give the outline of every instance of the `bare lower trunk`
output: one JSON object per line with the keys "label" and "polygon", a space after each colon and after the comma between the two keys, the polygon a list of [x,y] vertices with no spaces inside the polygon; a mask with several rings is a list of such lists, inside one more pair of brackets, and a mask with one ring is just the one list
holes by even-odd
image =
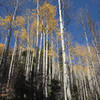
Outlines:
{"label": "bare lower trunk", "polygon": [[0,63],[1,66],[1,60],[2,62],[4,52],[6,47],[7,39],[7,38],[6,36],[5,43],[4,42],[5,46],[2,51]]}
{"label": "bare lower trunk", "polygon": [[[95,69],[93,59],[91,62],[93,68],[90,69],[93,70],[93,75],[94,73],[93,77],[94,83],[93,81],[95,88],[96,86],[96,89],[98,92],[100,96],[100,92],[98,91],[100,91],[97,80],[95,72]],[[86,32],[84,32],[87,44],[88,51],[91,57],[92,60],[92,55],[88,42],[88,40]]]}
{"label": "bare lower trunk", "polygon": [[[62,51],[63,61],[63,77],[64,81],[63,79],[64,83],[64,99],[66,100],[71,100],[71,97],[70,86],[68,72],[66,62],[65,50],[64,43],[64,38],[63,34],[64,36],[63,28],[64,30],[62,17],[61,8],[61,0],[58,0],[59,8],[59,13],[60,27],[61,37],[61,41],[62,45],[61,43],[62,47]],[[68,98],[69,99],[67,99],[67,98]]]}
{"label": "bare lower trunk", "polygon": [[38,66],[37,70],[39,71],[40,60],[40,56],[42,47],[42,36],[43,38],[42,33],[41,34],[40,44],[40,48],[38,58],[38,64],[37,68]]}
{"label": "bare lower trunk", "polygon": [[28,29],[30,29],[29,16],[28,17],[28,21],[27,28],[28,38],[27,51],[26,66],[26,80],[30,79],[29,78],[29,73],[31,69],[30,64],[30,50],[31,52],[30,43],[30,30]]}
{"label": "bare lower trunk", "polygon": [[47,86],[47,76],[48,78],[47,74],[48,64],[48,34],[46,34],[46,66],[45,71],[46,75],[45,78],[46,76],[45,85],[45,89],[46,97],[48,97],[48,93]]}
{"label": "bare lower trunk", "polygon": [[39,12],[39,0],[37,0],[37,41],[36,45],[38,48],[38,41],[39,29],[39,14],[38,16]]}
{"label": "bare lower trunk", "polygon": [[[13,72],[12,71],[13,67],[14,56],[16,51],[17,43],[17,39],[15,39],[14,51],[13,52],[10,65],[9,71],[8,78],[7,86],[9,86],[10,78],[11,80],[11,75]],[[12,73],[11,73],[11,72],[12,72]]]}
{"label": "bare lower trunk", "polygon": [[53,39],[53,35],[52,33],[51,39],[52,39],[51,43],[51,47],[52,51],[51,49],[52,53],[52,78],[54,79],[55,72],[54,59],[54,48]]}
{"label": "bare lower trunk", "polygon": [[100,59],[99,52],[93,40],[92,43],[94,45],[96,52],[96,53],[98,60],[99,66],[100,64]]}
{"label": "bare lower trunk", "polygon": [[43,37],[44,35],[43,40],[43,47],[44,45],[43,50],[43,86],[45,83],[45,74],[46,76],[45,71],[45,33],[43,31]]}

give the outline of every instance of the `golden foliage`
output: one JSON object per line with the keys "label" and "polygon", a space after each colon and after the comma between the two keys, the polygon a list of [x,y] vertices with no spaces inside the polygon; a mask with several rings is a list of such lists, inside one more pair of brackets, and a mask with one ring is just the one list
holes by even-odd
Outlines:
{"label": "golden foliage", "polygon": [[34,50],[35,52],[35,49],[31,47],[27,48],[26,48],[22,46],[18,47],[23,51],[25,51],[29,50],[33,52]]}
{"label": "golden foliage", "polygon": [[22,28],[21,30],[21,34],[20,38],[23,39],[27,40],[28,39],[27,32],[25,28]]}
{"label": "golden foliage", "polygon": [[53,49],[51,47],[48,51],[48,56],[52,56],[53,54]]}
{"label": "golden foliage", "polygon": [[85,47],[85,46],[77,44],[75,47],[72,47],[71,45],[70,49],[72,53],[76,56],[85,56],[86,55],[86,51],[84,51]]}
{"label": "golden foliage", "polygon": [[10,23],[14,26],[23,26],[25,24],[25,20],[24,17],[20,16],[17,16],[14,22],[15,23],[12,23],[11,22],[12,20],[12,15],[8,15],[10,16],[5,16],[5,18],[0,17],[0,26],[5,26],[9,24],[10,24]]}
{"label": "golden foliage", "polygon": [[5,46],[5,44],[0,43],[0,48],[4,48]]}
{"label": "golden foliage", "polygon": [[1,55],[5,47],[5,44],[0,43],[0,55]]}
{"label": "golden foliage", "polygon": [[43,26],[44,30],[48,30],[48,33],[52,33],[51,32],[57,29],[58,24],[58,20],[55,19],[56,13],[56,7],[46,2],[45,1],[44,5],[39,8],[39,12],[40,22],[43,22]]}
{"label": "golden foliage", "polygon": [[91,69],[87,66],[75,65],[73,67],[73,71],[75,74],[79,74],[79,73],[84,75],[88,77],[89,72],[90,70],[90,75],[93,76],[93,69]]}
{"label": "golden foliage", "polygon": [[58,24],[58,20],[56,20],[50,19],[48,22],[48,32],[50,33],[55,30],[57,30],[56,26],[57,27],[58,26],[57,22]]}
{"label": "golden foliage", "polygon": [[18,37],[22,40],[23,40],[27,41],[28,39],[28,37],[26,29],[23,27],[19,30],[15,30],[14,32],[14,36],[17,37]]}
{"label": "golden foliage", "polygon": [[97,61],[96,51],[94,47],[90,46],[89,47],[91,51],[91,54],[90,53],[90,52],[89,52],[87,47],[83,45],[76,44],[76,46],[75,47],[71,46],[70,48],[71,52],[75,55],[73,56],[81,56],[83,61],[86,62],[86,58],[88,57],[89,59],[93,60],[94,63],[98,62]]}
{"label": "golden foliage", "polygon": [[[36,35],[35,34],[37,31],[37,19],[35,17],[30,30],[32,35]],[[39,22],[39,27],[38,25],[39,33],[42,32],[43,27],[42,29],[42,24],[43,23]]]}
{"label": "golden foliage", "polygon": [[57,36],[60,37],[61,37],[61,32],[57,32]]}
{"label": "golden foliage", "polygon": [[57,28],[57,32],[56,33],[58,42],[61,41],[61,33],[59,28]]}
{"label": "golden foliage", "polygon": [[20,16],[17,16],[15,21],[15,25],[19,26],[23,26],[25,23],[25,21],[24,17]]}
{"label": "golden foliage", "polygon": [[52,18],[50,17],[54,18],[56,15],[56,7],[46,2],[45,1],[44,5],[39,8],[39,14],[41,19],[49,17]]}
{"label": "golden foliage", "polygon": [[10,16],[5,16],[5,18],[0,17],[0,26],[4,26],[9,24],[10,23],[12,19],[12,15],[8,15]]}
{"label": "golden foliage", "polygon": [[36,50],[32,47],[27,48],[22,46],[18,47],[20,48],[21,52],[27,51],[28,50],[34,53],[34,56],[36,56]]}
{"label": "golden foliage", "polygon": [[[53,56],[54,53],[54,57],[58,57],[58,55],[51,47],[48,51],[48,56]],[[46,51],[45,50],[45,52],[46,52]]]}
{"label": "golden foliage", "polygon": [[17,30],[14,31],[14,36],[17,37],[18,37],[19,33],[21,32]]}
{"label": "golden foliage", "polygon": [[10,15],[11,16],[6,16],[4,20],[3,21],[7,23],[8,23],[12,20],[12,16]]}

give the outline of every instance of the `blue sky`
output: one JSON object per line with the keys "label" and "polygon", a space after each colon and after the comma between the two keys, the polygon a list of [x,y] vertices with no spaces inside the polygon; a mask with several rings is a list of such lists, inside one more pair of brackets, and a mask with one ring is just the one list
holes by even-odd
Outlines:
{"label": "blue sky", "polygon": [[[72,11],[75,17],[73,18],[69,26],[69,29],[71,32],[75,42],[79,42],[81,44],[85,44],[85,42],[84,38],[82,38],[84,39],[80,38],[80,35],[84,34],[83,33],[82,27],[78,24],[76,24],[76,18],[78,13],[77,13],[80,8],[84,9],[84,8],[88,7],[88,9],[90,13],[91,17],[93,20],[94,21],[97,23],[98,22],[99,24],[100,20],[100,1],[92,0],[71,0],[73,3]],[[89,34],[88,32],[88,36],[89,38]],[[99,32],[98,34],[100,34]]]}
{"label": "blue sky", "polygon": [[[85,44],[84,38],[80,38],[81,34],[83,34],[83,32],[82,27],[78,24],[76,24],[76,19],[78,18],[76,18],[78,15],[78,13],[77,13],[80,8],[84,9],[85,7],[86,9],[86,5],[88,7],[90,14],[93,20],[97,23],[98,22],[99,24],[100,20],[100,1],[98,0],[69,0],[72,2],[72,6],[70,14],[71,14],[75,17],[71,17],[71,21],[69,25],[66,27],[71,33],[73,37],[74,42],[77,42],[81,44]],[[20,13],[21,9],[23,11],[25,11],[26,8],[28,8],[32,9],[36,7],[36,5],[32,2],[27,2],[22,4],[25,6],[22,6],[19,10],[18,15],[22,14]],[[0,7],[0,16],[5,16],[6,14],[4,9],[1,5]],[[58,6],[57,2],[58,4],[57,0],[50,0],[52,1],[48,0],[54,5],[57,5]],[[9,11],[13,11],[13,9],[9,7]],[[3,1],[3,2],[8,0],[0,0],[0,2]],[[12,38],[12,45],[14,41]],[[100,34],[99,32],[98,34]],[[88,35],[89,37],[89,34]]]}

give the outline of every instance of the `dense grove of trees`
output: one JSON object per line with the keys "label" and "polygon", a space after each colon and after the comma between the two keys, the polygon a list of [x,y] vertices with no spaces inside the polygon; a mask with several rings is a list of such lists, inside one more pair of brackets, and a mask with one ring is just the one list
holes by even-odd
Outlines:
{"label": "dense grove of trees", "polygon": [[[31,2],[37,6],[33,9],[25,8],[25,4],[26,0],[10,0],[6,1],[1,0],[0,5],[6,13],[6,15],[0,17],[0,75],[0,100],[100,100],[100,84],[99,80],[100,72],[99,73],[100,67],[100,49],[99,45],[100,41],[99,39],[100,35],[98,29],[96,28],[96,24],[91,17],[90,12],[89,14],[88,8],[84,9],[85,10],[80,9],[78,13],[78,21],[83,30],[82,39],[84,38],[85,44],[74,43],[72,33],[67,30],[67,26],[68,26],[72,18],[70,14],[71,4],[68,0],[56,0],[58,5],[53,5],[54,0],[36,0],[32,1],[32,0],[26,2]],[[11,12],[9,9],[10,6]],[[24,9],[25,11],[21,10]]]}

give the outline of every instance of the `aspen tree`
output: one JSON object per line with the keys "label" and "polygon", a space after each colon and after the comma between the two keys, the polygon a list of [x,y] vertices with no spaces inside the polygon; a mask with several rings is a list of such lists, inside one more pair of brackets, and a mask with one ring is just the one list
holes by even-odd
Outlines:
{"label": "aspen tree", "polygon": [[[80,13],[81,23],[81,24],[84,30],[84,32],[86,43],[88,50],[89,54],[90,54],[92,60],[92,56],[91,51],[89,45],[88,39],[85,26],[83,19],[83,15],[81,14]],[[91,62],[93,68],[94,78],[93,80],[95,81],[93,81],[94,87],[95,85],[98,92],[99,94],[100,89],[99,88],[97,80],[95,74],[96,76],[95,72],[94,67],[95,69],[93,59]]]}
{"label": "aspen tree", "polygon": [[63,71],[64,85],[64,99],[67,100],[67,98],[70,100],[71,100],[71,96],[70,87],[69,80],[68,71],[66,67],[67,67],[66,63],[65,54],[64,39],[64,33],[63,28],[64,30],[62,17],[61,8],[61,0],[58,0],[59,8],[59,16],[60,24],[61,38],[62,48],[63,62]]}
{"label": "aspen tree", "polygon": [[8,77],[7,87],[9,87],[10,83],[11,73],[12,75],[11,70],[12,72],[12,67],[15,67],[13,65],[13,61],[16,50],[17,43],[17,39],[15,39],[14,51],[13,52],[10,65]]}
{"label": "aspen tree", "polygon": [[29,16],[28,14],[27,18],[28,16],[28,22],[26,23],[28,23],[27,27],[28,39],[27,50],[27,54],[26,63],[27,61],[26,68],[26,80],[30,79],[29,78],[30,65],[30,59],[29,61],[30,57],[30,32],[29,28],[30,30],[30,25],[29,20],[30,22]]}
{"label": "aspen tree", "polygon": [[[20,32],[19,31],[15,31],[15,40],[14,49],[12,55],[10,66],[8,75],[8,79],[7,86],[11,85],[10,84],[10,80],[12,73],[13,75],[13,70],[11,69],[15,69],[12,67],[14,67],[13,63],[15,54],[17,47],[17,43],[18,35]],[[22,17],[17,16],[15,21],[15,25],[17,26],[21,25],[19,26],[23,26],[24,22],[24,18]],[[20,20],[22,21],[18,22],[18,20]],[[20,19],[17,20],[18,17]],[[23,19],[23,22],[22,20]]]}
{"label": "aspen tree", "polygon": [[93,37],[92,43],[94,46],[96,50],[98,59],[99,65],[100,63],[100,61],[99,52],[96,45],[97,41],[96,38],[95,34],[96,36],[95,24],[92,20],[88,11],[88,8],[87,11],[88,22],[90,29],[91,32]]}
{"label": "aspen tree", "polygon": [[68,48],[69,46],[68,53],[69,61],[70,65],[69,63],[70,67],[70,78],[71,84],[71,88],[73,88],[73,82],[72,69],[73,66],[72,65],[72,60],[70,47],[72,43],[71,44],[70,36],[70,32],[68,35],[68,39],[67,37],[68,41]]}
{"label": "aspen tree", "polygon": [[5,44],[4,42],[5,45],[2,51],[0,64],[1,66],[1,62],[3,58],[3,54],[5,50],[6,46],[5,48],[7,41],[7,36],[5,39]]}
{"label": "aspen tree", "polygon": [[44,34],[43,38],[44,36],[43,41],[43,48],[44,46],[43,53],[43,73],[44,77],[42,78],[46,78],[42,80],[46,82],[42,82],[46,84],[44,84],[45,88],[45,94],[47,98],[47,88],[48,90],[47,85],[47,81],[48,75],[47,71],[49,70],[48,61],[48,38],[56,28],[57,24],[57,20],[55,19],[56,13],[56,11],[55,6],[52,5],[46,2],[45,1],[42,7],[41,5],[39,9],[40,23],[42,22],[43,24],[42,23],[43,29],[43,34]]}
{"label": "aspen tree", "polygon": [[[7,61],[8,53],[9,53],[9,46],[10,46],[11,36],[12,36],[12,27],[16,16],[16,13],[18,9],[18,6],[19,6],[19,1],[18,0],[16,0],[16,4],[14,8],[14,11],[13,14],[9,16],[6,21],[7,21],[7,23],[10,23],[8,24],[9,25],[9,33],[7,38],[8,38],[8,41],[7,41],[7,46],[5,50],[3,57],[4,56],[4,59],[3,58],[1,64],[2,67],[5,66],[4,68],[6,68],[8,66],[6,65],[6,61]],[[3,81],[7,81],[5,78],[7,78],[8,75],[7,74],[6,70],[3,71],[3,73],[4,75],[3,75],[5,78],[1,79],[3,83]],[[6,74],[4,74],[6,72]],[[3,80],[3,79],[5,79],[5,80]]]}
{"label": "aspen tree", "polygon": [[39,0],[35,0],[35,1],[37,5],[37,9],[36,7],[37,11],[37,39],[35,40],[37,40],[36,44],[38,48],[38,42],[39,30]]}

